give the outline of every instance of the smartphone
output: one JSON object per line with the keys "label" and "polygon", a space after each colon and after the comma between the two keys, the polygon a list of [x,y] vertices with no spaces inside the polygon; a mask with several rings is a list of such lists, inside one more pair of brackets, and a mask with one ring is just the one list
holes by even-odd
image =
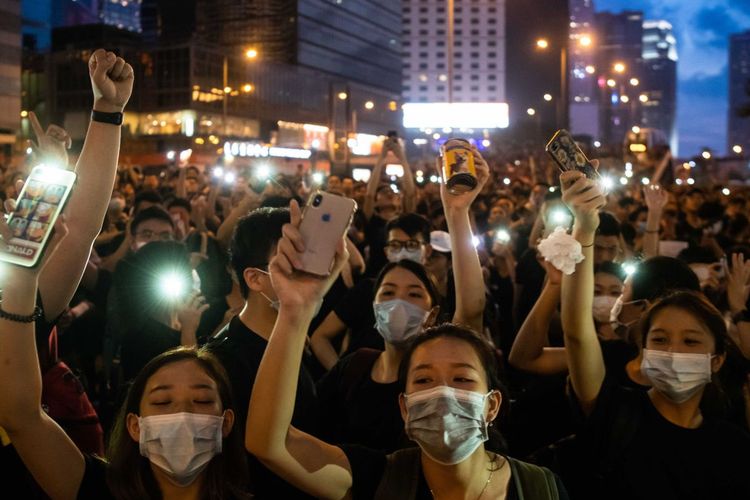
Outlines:
{"label": "smartphone", "polygon": [[545,147],[546,151],[559,166],[562,171],[578,170],[582,172],[590,179],[595,180],[599,180],[600,176],[583,152],[577,145],[571,134],[566,130],[562,129],[557,131]]}
{"label": "smartphone", "polygon": [[34,168],[27,179],[17,201],[16,209],[10,216],[7,221],[12,233],[12,238],[0,250],[0,260],[25,267],[34,267],[40,262],[56,221],[63,210],[76,180],[76,174],[71,171],[41,165]]}
{"label": "smartphone", "polygon": [[305,251],[302,256],[302,270],[315,275],[326,276],[330,274],[336,251],[336,246],[346,232],[351,222],[357,207],[356,201],[340,196],[320,191],[316,191],[309,199],[304,209],[299,229],[305,244]]}

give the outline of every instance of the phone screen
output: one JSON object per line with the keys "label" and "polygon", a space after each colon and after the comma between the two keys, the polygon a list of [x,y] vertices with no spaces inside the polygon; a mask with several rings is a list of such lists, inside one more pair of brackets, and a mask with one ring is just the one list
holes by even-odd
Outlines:
{"label": "phone screen", "polygon": [[75,173],[65,170],[47,167],[36,167],[27,180],[18,199],[15,212],[10,216],[8,223],[13,236],[0,253],[0,259],[12,263],[27,267],[33,267],[38,261],[53,229],[56,220],[62,211],[75,180]]}

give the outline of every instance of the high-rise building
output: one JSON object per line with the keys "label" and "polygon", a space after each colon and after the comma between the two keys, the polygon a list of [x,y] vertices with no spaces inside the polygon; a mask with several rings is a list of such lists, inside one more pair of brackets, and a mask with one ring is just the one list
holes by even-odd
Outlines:
{"label": "high-rise building", "polygon": [[729,91],[728,152],[734,152],[734,146],[740,146],[746,155],[750,152],[750,30],[730,36],[729,59]]}
{"label": "high-rise building", "polygon": [[101,0],[99,15],[101,21],[105,24],[114,26],[127,31],[139,32],[142,30],[140,16],[142,0]]}
{"label": "high-rise building", "polygon": [[600,123],[600,140],[610,145],[623,144],[627,133],[640,122],[639,94],[642,77],[643,28],[643,13],[639,11],[624,11],[620,13],[601,12],[596,14],[597,40],[597,57],[596,72],[599,91]]}
{"label": "high-rise building", "polygon": [[525,1],[507,1],[506,6],[506,82],[511,126],[521,125],[528,129],[526,135],[533,133],[537,142],[542,144],[557,127],[566,127],[568,98],[562,98],[569,93],[564,90],[568,65],[562,60],[567,58],[570,29],[570,17],[568,0],[529,0]]}
{"label": "high-rise building", "polygon": [[21,101],[21,4],[19,0],[0,2],[0,17],[4,20],[0,25],[0,110],[0,147],[5,155],[9,154],[11,146],[15,143],[20,123]]}
{"label": "high-rise building", "polygon": [[677,66],[678,56],[675,37],[672,31],[672,25],[668,22],[663,20],[647,21],[643,23],[642,53],[643,65],[642,76],[639,87],[631,98],[637,98],[640,109],[640,125],[662,131],[668,139],[673,155],[678,155],[678,137],[676,123],[677,99]]}
{"label": "high-rise building", "polygon": [[448,5],[454,3],[441,0],[403,1],[403,95],[405,101],[414,103],[481,102],[501,103],[506,101],[505,76],[505,0],[482,0],[471,2],[456,2],[453,11],[453,36],[449,37],[449,16],[446,10]]}
{"label": "high-rise building", "polygon": [[569,4],[570,12],[570,31],[568,69],[569,130],[577,135],[587,135],[594,139],[599,137],[599,113],[596,71],[596,47],[598,42],[596,38],[594,5],[592,0],[570,0]]}

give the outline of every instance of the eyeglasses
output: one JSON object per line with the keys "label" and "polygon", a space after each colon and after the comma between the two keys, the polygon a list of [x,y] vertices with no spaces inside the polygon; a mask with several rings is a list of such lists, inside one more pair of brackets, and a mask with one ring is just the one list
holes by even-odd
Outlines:
{"label": "eyeglasses", "polygon": [[411,251],[415,251],[420,249],[424,242],[417,240],[409,240],[405,241],[391,240],[386,243],[386,249],[390,251],[397,252],[405,248],[406,250]]}
{"label": "eyeglasses", "polygon": [[163,241],[169,241],[173,240],[173,236],[172,232],[168,231],[159,232],[159,233],[147,229],[137,232],[136,234],[139,238],[151,240],[157,239]]}

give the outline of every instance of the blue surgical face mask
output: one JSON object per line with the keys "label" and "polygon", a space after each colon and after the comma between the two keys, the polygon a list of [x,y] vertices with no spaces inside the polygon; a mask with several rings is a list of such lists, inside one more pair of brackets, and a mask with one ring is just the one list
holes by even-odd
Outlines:
{"label": "blue surgical face mask", "polygon": [[488,440],[488,424],[485,418],[485,405],[488,394],[457,389],[447,386],[440,386],[406,395],[405,400],[408,415],[405,427],[407,436],[418,444],[422,451],[435,461],[445,465],[453,465],[464,461],[476,451],[482,443]]}
{"label": "blue surgical face mask", "polygon": [[675,403],[683,403],[692,397],[702,388],[711,381],[712,371],[711,362],[712,354],[683,353],[644,349],[641,367],[641,371],[658,391],[665,395]]}
{"label": "blue surgical face mask", "polygon": [[376,322],[376,328],[386,342],[397,345],[402,343],[420,331],[429,312],[415,305],[400,299],[396,299],[378,303],[374,303],[373,306]]}

